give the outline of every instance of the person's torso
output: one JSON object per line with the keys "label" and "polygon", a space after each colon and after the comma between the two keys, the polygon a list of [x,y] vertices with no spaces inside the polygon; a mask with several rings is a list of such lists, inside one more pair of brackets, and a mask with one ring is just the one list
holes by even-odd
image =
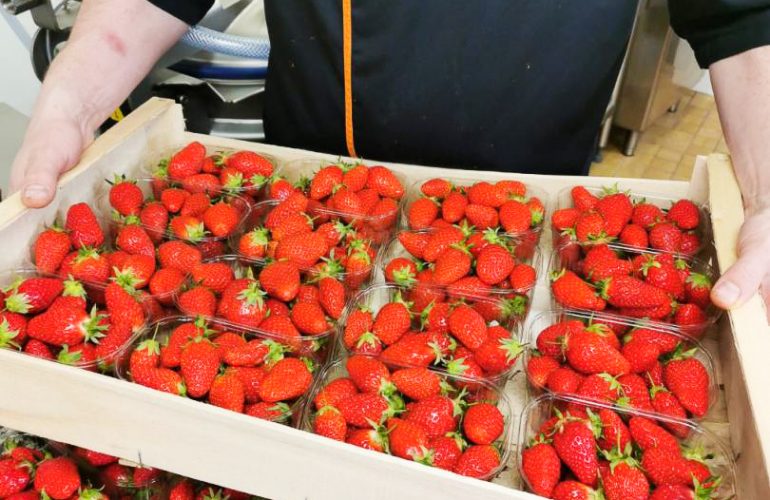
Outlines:
{"label": "person's torso", "polygon": [[[634,0],[481,0],[472,2],[457,0],[390,1],[376,0],[352,0],[352,85],[355,149],[361,157],[409,163],[539,173],[580,174],[586,165],[626,47],[636,6]],[[272,48],[268,77],[265,116],[269,142],[346,155],[344,109],[342,17],[341,0],[265,0]]]}

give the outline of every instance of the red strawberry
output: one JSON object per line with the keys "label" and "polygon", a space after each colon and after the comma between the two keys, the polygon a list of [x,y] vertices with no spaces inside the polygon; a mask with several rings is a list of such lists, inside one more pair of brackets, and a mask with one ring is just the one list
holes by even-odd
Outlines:
{"label": "red strawberry", "polygon": [[466,412],[463,421],[463,430],[467,438],[474,444],[490,444],[497,440],[503,434],[504,428],[504,419],[502,414],[496,406],[488,403],[480,403],[470,407]]}
{"label": "red strawberry", "polygon": [[77,492],[81,484],[80,476],[77,467],[73,461],[65,457],[58,457],[45,460],[39,464],[35,473],[34,487],[36,491],[42,494],[43,492],[49,497],[55,500],[63,500],[68,499]]}
{"label": "red strawberry", "polygon": [[474,445],[466,449],[460,457],[455,465],[454,472],[466,476],[483,479],[488,477],[500,466],[500,456],[498,450],[494,446],[488,445]]}
{"label": "red strawberry", "polygon": [[260,283],[267,294],[280,300],[286,302],[293,300],[298,294],[300,285],[300,274],[299,270],[295,264],[289,261],[275,261],[265,266],[259,274]]}
{"label": "red strawberry", "polygon": [[[403,366],[427,367],[436,361],[439,356],[438,347],[429,333],[415,333],[404,335],[397,341],[389,346],[381,353],[380,358],[383,362]],[[368,338],[365,334],[362,338]],[[358,352],[362,352],[359,347]]]}
{"label": "red strawberry", "polygon": [[612,461],[606,471],[601,474],[602,482],[607,500],[647,500],[649,497],[650,486],[644,474],[640,468],[637,461],[628,456],[624,456]]}
{"label": "red strawberry", "polygon": [[490,328],[488,332],[488,340],[483,343],[474,353],[475,360],[487,374],[492,375],[502,373],[510,369],[515,364],[524,347],[515,339],[509,336],[501,338],[493,338],[489,333]]}
{"label": "red strawberry", "polygon": [[641,249],[647,248],[649,244],[648,236],[646,230],[640,226],[633,224],[629,224],[622,230],[619,236],[619,242],[629,247]]}
{"label": "red strawberry", "polygon": [[684,233],[681,239],[679,248],[679,252],[684,255],[694,255],[700,249],[701,245],[700,238],[696,234],[692,233]]}
{"label": "red strawberry", "polygon": [[607,402],[615,402],[619,397],[621,387],[616,378],[606,373],[594,374],[588,376],[582,380],[576,392],[578,396],[589,399]]}
{"label": "red strawberry", "polygon": [[612,305],[618,307],[643,308],[658,307],[671,301],[665,291],[633,277],[627,276],[614,276],[603,281],[601,291],[601,295]]}
{"label": "red strawberry", "polygon": [[444,251],[436,260],[434,269],[433,280],[437,285],[448,285],[467,275],[470,271],[472,262],[470,253],[463,245],[456,247],[452,247]]}
{"label": "red strawberry", "polygon": [[388,282],[392,282],[404,286],[410,286],[414,284],[416,280],[417,269],[413,261],[404,257],[398,257],[391,260],[384,269],[385,278]]}
{"label": "red strawberry", "polygon": [[617,237],[625,226],[631,220],[633,209],[631,201],[627,194],[619,192],[615,189],[606,192],[610,193],[601,198],[595,206],[596,211],[604,218],[605,223],[604,227],[608,236],[613,237]]}
{"label": "red strawberry", "polygon": [[557,484],[553,491],[551,498],[555,500],[600,500],[604,498],[603,493],[577,481],[571,480],[567,480]]}
{"label": "red strawberry", "polygon": [[657,344],[640,341],[632,341],[625,344],[622,349],[623,356],[629,361],[631,369],[630,371],[634,373],[640,373],[648,371],[656,364],[661,353],[660,347]]}
{"label": "red strawberry", "polygon": [[238,249],[238,253],[244,257],[254,259],[260,259],[264,257],[269,240],[269,233],[267,229],[260,227],[258,227],[243,235],[239,240]]}
{"label": "red strawberry", "polygon": [[677,353],[664,367],[664,381],[666,386],[677,398],[684,408],[696,417],[703,417],[707,412],[709,405],[709,398],[710,378],[706,369],[700,361],[693,357],[694,350],[681,353]]}
{"label": "red strawberry", "polygon": [[186,274],[191,269],[201,262],[202,256],[199,250],[191,245],[181,241],[176,240],[162,243],[158,248],[158,257],[162,268],[174,268]]}
{"label": "red strawberry", "polygon": [[329,324],[326,319],[324,311],[320,305],[315,303],[296,303],[291,310],[291,320],[300,332],[309,335],[318,335],[327,332],[330,328]]}
{"label": "red strawberry", "polygon": [[610,249],[607,245],[601,244],[592,247],[586,254],[583,264],[582,272],[584,276],[593,282],[597,282],[618,275],[622,276],[631,274],[633,265],[630,261],[618,258],[614,251]]}
{"label": "red strawberry", "polygon": [[236,169],[242,173],[244,178],[253,186],[261,186],[272,176],[274,169],[272,162],[267,158],[252,151],[238,151],[228,156],[225,163],[227,167]]}
{"label": "red strawberry", "polygon": [[568,270],[564,270],[559,273],[554,273],[551,278],[552,282],[552,289],[555,299],[564,306],[577,308],[602,311],[606,306],[604,300],[598,297],[594,288],[583,280],[573,272]]}
{"label": "red strawberry", "polygon": [[204,160],[206,157],[206,151],[204,146],[198,142],[192,142],[172,156],[168,163],[167,169],[169,177],[173,179],[180,180],[198,173],[202,170]]}
{"label": "red strawberry", "polygon": [[462,453],[462,438],[448,436],[440,436],[430,440],[429,447],[429,455],[428,463],[432,466],[446,470],[452,471]]}
{"label": "red strawberry", "polygon": [[493,208],[499,208],[506,200],[506,192],[502,187],[483,181],[474,184],[467,189],[468,197],[470,203]]}
{"label": "red strawberry", "polygon": [[645,229],[648,229],[665,219],[662,209],[652,204],[643,202],[635,205],[632,214],[632,223]]}
{"label": "red strawberry", "polygon": [[551,391],[558,394],[574,394],[583,381],[584,377],[575,371],[568,367],[561,367],[552,371],[548,376],[546,384],[547,388]]}
{"label": "red strawberry", "polygon": [[543,356],[536,352],[531,355],[527,365],[526,369],[529,380],[535,387],[544,388],[550,375],[560,367],[559,362],[554,358],[547,356]]}
{"label": "red strawberry", "polygon": [[499,216],[497,211],[491,207],[473,203],[466,205],[465,215],[470,224],[475,227],[476,230],[482,231],[489,228],[497,227],[499,223]]}
{"label": "red strawberry", "polygon": [[315,264],[328,250],[324,236],[318,233],[308,233],[306,234],[299,234],[285,237],[280,241],[276,250],[276,258],[280,260],[286,259],[291,261],[302,268],[309,267]]}
{"label": "red strawberry", "polygon": [[217,308],[217,313],[233,323],[250,327],[255,328],[260,324],[266,313],[264,298],[265,293],[260,287],[258,282],[250,279],[239,279],[231,282],[222,294],[220,302]]}
{"label": "red strawberry", "polygon": [[464,405],[463,401],[450,399],[444,396],[433,396],[417,402],[409,404],[408,410],[404,417],[408,421],[418,425],[424,429],[429,439],[432,439],[450,433],[456,429],[458,425],[459,416],[462,412]]}
{"label": "red strawberry", "polygon": [[341,317],[346,301],[346,293],[344,285],[339,281],[332,277],[322,277],[318,283],[321,306],[328,316],[335,320]]}
{"label": "red strawberry", "polygon": [[575,224],[575,235],[578,241],[582,243],[599,242],[606,241],[608,237],[605,231],[605,221],[601,214],[594,212],[583,212],[578,218]]}
{"label": "red strawberry", "polygon": [[371,428],[372,423],[379,424],[393,412],[386,398],[378,394],[372,393],[361,393],[352,396],[341,401],[337,406],[348,424],[355,427],[364,428]]}
{"label": "red strawberry", "polygon": [[390,452],[394,455],[409,460],[421,461],[425,459],[429,438],[422,427],[412,422],[395,418],[392,418],[387,421],[387,427],[389,435]]}
{"label": "red strawberry", "polygon": [[[0,460],[0,495],[4,498],[8,498],[16,496],[26,489],[31,482],[30,471],[28,467],[32,467],[35,460],[33,455],[32,462],[26,467],[24,461],[19,462],[13,459],[4,459]],[[37,493],[35,497],[38,498]]]}
{"label": "red strawberry", "polygon": [[34,244],[34,254],[35,264],[38,270],[45,273],[55,273],[59,268],[62,262],[71,249],[71,242],[69,236],[58,226],[54,225],[46,229],[39,234]]}
{"label": "red strawberry", "polygon": [[263,401],[270,402],[286,401],[294,399],[306,393],[312,383],[312,374],[305,362],[296,358],[284,358],[276,363],[270,370],[262,381],[259,391],[259,395]]}
{"label": "red strawberry", "polygon": [[442,219],[447,222],[453,224],[459,222],[465,217],[468,204],[467,198],[461,193],[457,191],[453,191],[444,199],[441,208]]}
{"label": "red strawberry", "polygon": [[[650,389],[652,405],[656,412],[663,415],[677,419],[687,419],[687,412],[676,397],[663,386],[652,385],[654,386]],[[685,439],[689,434],[689,429],[687,426],[664,421],[661,423],[673,434],[679,438]]]}
{"label": "red strawberry", "polygon": [[217,307],[217,300],[214,294],[207,288],[200,286],[196,286],[181,293],[178,298],[177,305],[180,311],[187,315],[194,316],[199,316],[211,317],[215,316]]}
{"label": "red strawberry", "polygon": [[138,214],[144,200],[144,196],[141,190],[134,181],[128,180],[123,176],[116,175],[114,181],[110,183],[109,197],[110,205],[121,215],[126,216]]}
{"label": "red strawberry", "polygon": [[502,226],[506,233],[513,234],[520,234],[528,231],[533,224],[533,217],[528,206],[516,200],[511,200],[504,203],[499,210],[499,219]]}
{"label": "red strawberry", "polygon": [[654,411],[650,399],[648,390],[644,380],[639,375],[633,374],[628,374],[617,378],[621,386],[623,397],[619,398],[617,402],[619,405],[650,412]]}
{"label": "red strawberry", "polygon": [[552,215],[551,220],[553,228],[559,231],[563,231],[572,228],[575,224],[580,215],[580,211],[578,209],[570,208],[556,210]]}
{"label": "red strawberry", "polygon": [[576,209],[582,212],[593,209],[600,199],[594,195],[583,186],[576,186],[571,189],[571,196]]}
{"label": "red strawberry", "polygon": [[712,285],[710,279],[705,275],[698,273],[690,273],[685,282],[685,293],[686,301],[694,304],[702,309],[705,309],[711,305],[710,294]]}
{"label": "red strawberry", "polygon": [[652,483],[657,486],[668,485],[673,485],[692,486],[693,479],[690,473],[688,461],[681,455],[678,449],[673,450],[663,447],[653,447],[645,450],[643,454],[641,463]]}
{"label": "red strawberry", "polygon": [[170,226],[174,236],[180,239],[196,243],[202,241],[207,234],[203,223],[199,218],[190,216],[177,216],[171,220]]}
{"label": "red strawberry", "polygon": [[235,412],[242,413],[244,409],[245,395],[244,386],[240,378],[233,373],[217,376],[211,386],[209,393],[209,403],[216,406]]}
{"label": "red strawberry", "polygon": [[466,305],[460,305],[452,311],[448,319],[448,324],[449,330],[463,345],[472,350],[475,350],[481,347],[487,339],[487,332],[486,323],[483,317],[474,309]]}
{"label": "red strawberry", "polygon": [[341,413],[335,408],[331,406],[324,406],[318,410],[313,423],[313,432],[328,438],[340,441],[345,441],[347,430],[347,424]]}
{"label": "red strawberry", "polygon": [[48,308],[53,302],[63,291],[63,281],[57,278],[33,277],[25,279],[19,283],[15,283],[10,291],[11,293],[5,296],[5,308],[9,311],[21,314],[36,314]]}
{"label": "red strawberry", "polygon": [[675,437],[653,421],[643,417],[635,416],[629,420],[629,429],[635,443],[643,450],[647,450],[651,448],[656,448],[665,449],[677,453],[679,449],[678,442]]}
{"label": "red strawberry", "polygon": [[260,401],[259,388],[266,374],[266,370],[264,366],[258,367],[228,367],[225,371],[226,374],[233,374],[239,378],[244,388],[245,402],[251,404]]}
{"label": "red strawberry", "polygon": [[184,348],[181,356],[180,365],[181,373],[184,379],[189,396],[195,398],[199,398],[207,394],[211,388],[220,368],[220,359],[219,354],[216,348],[212,343],[205,339],[197,338]]}
{"label": "red strawberry", "polygon": [[415,255],[415,257],[420,258],[428,262],[433,262],[453,245],[461,243],[465,239],[465,234],[461,228],[457,226],[450,226],[445,228],[439,229],[431,232],[426,244],[420,256]]}
{"label": "red strawberry", "polygon": [[318,410],[325,406],[337,407],[343,401],[358,393],[358,390],[352,379],[345,377],[341,377],[330,382],[318,392],[313,401],[314,406]]}
{"label": "red strawberry", "polygon": [[78,250],[77,255],[71,262],[71,268],[69,274],[78,280],[91,283],[104,283],[108,280],[110,273],[109,262],[105,256],[101,254],[96,250],[85,247]]}
{"label": "red strawberry", "polygon": [[527,264],[522,263],[515,265],[509,276],[510,285],[512,289],[519,292],[525,293],[534,288],[537,277],[535,269],[531,266]]}
{"label": "red strawberry", "polygon": [[578,371],[587,374],[606,372],[614,376],[621,375],[630,372],[630,364],[621,353],[599,338],[594,334],[584,331],[576,331],[569,336],[566,346],[566,357],[570,365]]}
{"label": "red strawberry", "polygon": [[441,390],[441,379],[436,373],[424,368],[407,368],[395,371],[392,375],[392,381],[400,392],[411,399],[419,401],[439,394]]}
{"label": "red strawberry", "polygon": [[435,178],[427,181],[423,182],[420,188],[421,191],[424,196],[431,197],[438,199],[444,199],[452,191],[453,187],[452,183],[447,180],[439,178]]}
{"label": "red strawberry", "polygon": [[367,181],[366,187],[376,190],[379,195],[397,200],[401,198],[404,194],[404,188],[401,182],[391,170],[383,166],[373,166],[369,168],[369,175]]}
{"label": "red strawberry", "polygon": [[649,243],[652,248],[669,252],[678,252],[681,243],[682,235],[680,230],[672,224],[668,223],[658,223],[650,230],[649,237]]}
{"label": "red strawberry", "polygon": [[399,294],[393,301],[388,303],[381,307],[376,316],[372,327],[372,331],[378,339],[386,345],[390,345],[394,343],[404,335],[411,328],[411,314],[409,309],[410,304],[403,301]]}
{"label": "red strawberry", "polygon": [[160,201],[169,213],[176,214],[180,212],[190,194],[188,191],[178,188],[169,188],[162,191],[160,197]]}
{"label": "red strawberry", "polygon": [[410,231],[403,231],[398,233],[397,238],[406,251],[418,259],[423,259],[424,252],[431,235],[427,233],[423,233]]}
{"label": "red strawberry", "polygon": [[365,429],[352,429],[348,434],[346,441],[348,443],[362,448],[379,452],[384,452],[387,444],[386,439],[380,431],[369,428],[370,429],[363,428]]}
{"label": "red strawberry", "polygon": [[429,198],[420,198],[412,203],[408,209],[407,218],[409,228],[415,230],[430,228],[431,223],[437,219],[439,212],[439,208],[435,201]]}
{"label": "red strawberry", "polygon": [[694,328],[700,325],[702,325],[708,321],[706,314],[694,303],[688,304],[680,304],[677,308],[674,317],[674,323],[687,328],[687,333],[694,336],[702,331],[702,328]]}
{"label": "red strawberry", "polygon": [[201,285],[216,293],[222,293],[234,278],[234,274],[232,268],[225,262],[208,262],[195,265],[191,270],[191,276],[194,283]]}
{"label": "red strawberry", "polygon": [[390,386],[390,373],[387,367],[379,360],[366,356],[357,355],[349,358],[346,363],[346,368],[351,379],[361,392],[374,392],[383,391]]}
{"label": "red strawberry", "polygon": [[231,235],[234,231],[238,224],[240,219],[240,215],[238,211],[233,205],[223,202],[219,202],[208,208],[203,215],[203,221],[205,228],[209,231],[216,237],[223,237]]}
{"label": "red strawberry", "polygon": [[669,210],[667,216],[668,220],[669,220],[676,224],[679,229],[684,230],[690,230],[695,229],[698,227],[700,220],[700,213],[698,208],[693,202],[683,199],[674,203]]}
{"label": "red strawberry", "polygon": [[87,341],[97,342],[100,337],[104,336],[103,331],[107,328],[103,323],[103,316],[97,313],[95,306],[90,314],[79,308],[63,306],[39,315],[32,318],[27,325],[27,333],[31,338],[43,341],[52,345],[75,345]]}
{"label": "red strawberry", "polygon": [[77,203],[69,207],[66,217],[65,228],[68,232],[72,245],[77,249],[84,247],[90,247],[95,248],[101,246],[104,241],[104,235],[96,217],[88,204],[84,203]]}
{"label": "red strawberry", "polygon": [[598,460],[596,454],[596,441],[590,423],[585,421],[568,421],[557,426],[557,430],[553,437],[553,443],[555,450],[566,466],[570,469],[577,479],[588,485],[596,484],[598,477]]}
{"label": "red strawberry", "polygon": [[602,408],[598,410],[598,413],[591,416],[592,421],[597,427],[601,429],[601,433],[598,444],[601,449],[606,451],[610,451],[614,449],[625,450],[628,445],[630,445],[632,437],[630,431],[621,418],[617,413],[609,409]]}
{"label": "red strawberry", "polygon": [[215,193],[222,190],[223,187],[218,176],[213,173],[199,173],[186,178],[181,183],[183,189],[193,194]]}
{"label": "red strawberry", "polygon": [[211,205],[211,201],[208,195],[202,191],[197,193],[193,194],[186,198],[180,211],[180,215],[186,216],[201,217]]}
{"label": "red strawberry", "polygon": [[514,259],[510,252],[503,246],[495,244],[491,244],[486,246],[478,255],[476,261],[476,273],[480,280],[489,285],[496,285],[502,281],[511,274],[516,264]]}
{"label": "red strawberry", "polygon": [[559,359],[563,359],[563,349],[568,337],[571,333],[583,330],[584,326],[582,322],[578,320],[565,320],[552,324],[541,331],[536,340],[536,345],[539,352],[547,356]]}
{"label": "red strawberry", "polygon": [[541,436],[527,448],[521,453],[522,467],[522,472],[532,492],[543,497],[551,497],[556,484],[558,484],[561,473],[561,462],[553,446]]}

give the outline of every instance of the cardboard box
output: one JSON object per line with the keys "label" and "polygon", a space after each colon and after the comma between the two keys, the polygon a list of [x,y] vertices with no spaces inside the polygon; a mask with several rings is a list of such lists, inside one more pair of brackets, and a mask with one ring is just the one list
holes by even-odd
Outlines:
{"label": "cardboard box", "polygon": [[[492,483],[481,482],[386,455],[378,454],[299,431],[93,373],[7,351],[0,351],[0,425],[96,450],[205,481],[275,499],[380,499],[441,498],[528,499],[536,496],[513,489],[518,483],[515,462]],[[15,194],[0,205],[0,241],[4,242],[0,268],[16,267],[29,258],[30,241],[43,225],[51,222],[73,202],[95,199],[113,173],[136,174],[137,169],[161,153],[195,139],[209,146],[248,149],[269,153],[284,160],[307,157],[337,158],[310,152],[185,133],[181,108],[169,100],[153,99],[101,137],[85,153],[79,165],[63,176],[54,204],[42,210],[26,211]],[[770,378],[770,334],[761,300],[757,296],[739,310],[725,316],[707,343],[721,366],[722,402],[710,417],[716,421],[705,425],[722,437],[735,454],[739,498],[761,499],[770,497],[766,457],[770,443],[770,399],[765,387]],[[728,157],[716,155],[698,160],[691,182],[623,179],[620,187],[672,196],[687,196],[710,205],[718,260],[723,268],[734,262],[738,229],[743,219],[741,199]],[[411,180],[442,175],[488,180],[515,177],[546,190],[553,197],[562,188],[575,184],[604,185],[616,182],[612,179],[500,174],[495,172],[463,171],[394,164],[390,165]],[[513,412],[518,414],[526,402],[525,377],[517,376],[505,388],[515,401]],[[549,307],[548,286],[543,280],[535,298],[534,311]],[[540,244],[543,253],[550,253],[548,230]]]}

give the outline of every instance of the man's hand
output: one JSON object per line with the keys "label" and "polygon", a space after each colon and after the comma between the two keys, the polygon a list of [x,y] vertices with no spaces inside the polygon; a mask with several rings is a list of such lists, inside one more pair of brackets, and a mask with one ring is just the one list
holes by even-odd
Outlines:
{"label": "man's hand", "polygon": [[20,191],[22,201],[26,206],[34,208],[42,207],[51,202],[54,196],[59,176],[77,162],[83,149],[87,146],[91,139],[91,135],[83,130],[81,126],[69,118],[53,122],[43,124],[32,124],[28,129],[24,142],[13,163],[10,186],[12,192]]}
{"label": "man's hand", "polygon": [[770,207],[748,214],[739,236],[739,260],[724,273],[712,291],[712,299],[719,307],[730,309],[746,302],[759,288],[766,304],[770,307]]}
{"label": "man's hand", "polygon": [[90,143],[96,129],[136,86],[165,51],[177,41],[188,28],[186,24],[144,0],[93,0],[83,2],[70,38],[65,48],[54,61],[47,74],[22,146],[14,162],[11,177],[11,191],[21,190],[22,202],[30,207],[46,206],[53,198],[59,176],[77,162],[84,147]]}
{"label": "man's hand", "polygon": [[747,217],[741,229],[738,247],[739,258],[731,268],[727,269],[712,291],[712,298],[717,305],[729,309],[740,306],[758,291],[763,295],[768,312],[770,310],[770,46],[757,48],[719,61],[709,67],[723,129],[742,194]]}

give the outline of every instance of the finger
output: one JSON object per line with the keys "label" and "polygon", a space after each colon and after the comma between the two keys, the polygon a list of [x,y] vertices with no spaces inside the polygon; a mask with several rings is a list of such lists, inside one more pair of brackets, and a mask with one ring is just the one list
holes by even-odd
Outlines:
{"label": "finger", "polygon": [[25,205],[31,208],[38,208],[48,205],[54,198],[57,184],[60,173],[70,168],[73,162],[69,153],[62,144],[56,144],[51,147],[51,142],[49,145],[32,148],[32,153],[25,156],[26,160],[22,160],[23,164],[20,168],[23,173],[19,188],[22,201]]}
{"label": "finger", "polygon": [[739,258],[722,276],[714,287],[711,293],[712,301],[718,306],[725,309],[729,309],[737,307],[744,303],[759,290],[759,286],[767,272],[768,261],[764,252],[760,247],[753,246],[742,252]]}

